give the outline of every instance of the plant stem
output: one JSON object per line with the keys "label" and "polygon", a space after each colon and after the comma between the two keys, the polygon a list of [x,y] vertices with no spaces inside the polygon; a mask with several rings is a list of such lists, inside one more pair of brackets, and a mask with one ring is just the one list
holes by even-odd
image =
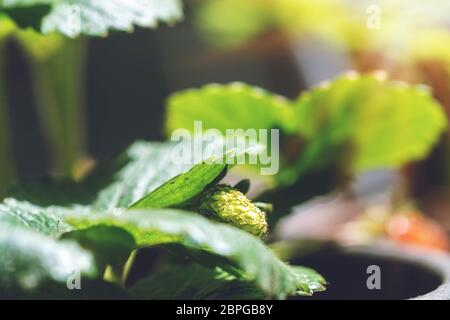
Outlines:
{"label": "plant stem", "polygon": [[7,112],[6,93],[5,56],[5,52],[4,43],[0,43],[0,199],[2,198],[7,187],[14,181],[15,177],[14,163],[13,163],[11,146],[10,141],[8,118]]}
{"label": "plant stem", "polygon": [[84,39],[78,40],[65,40],[60,49],[52,56],[41,60],[30,56],[34,86],[41,123],[49,144],[52,157],[54,173],[61,176],[73,176],[76,163],[86,155],[84,112],[84,89],[83,85],[85,61],[85,52],[86,44]]}

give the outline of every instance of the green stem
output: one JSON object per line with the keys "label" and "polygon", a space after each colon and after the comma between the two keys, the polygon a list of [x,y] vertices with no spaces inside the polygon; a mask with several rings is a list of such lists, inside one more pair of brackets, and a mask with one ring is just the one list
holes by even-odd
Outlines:
{"label": "green stem", "polygon": [[5,59],[4,43],[0,43],[0,199],[2,198],[6,189],[15,179],[15,173],[8,127],[9,127],[8,120],[6,98]]}
{"label": "green stem", "polygon": [[86,42],[82,39],[77,40],[66,40],[59,50],[55,54],[48,58],[40,60],[30,56],[34,86],[41,123],[50,146],[50,151],[52,155],[53,167],[55,174],[63,176],[73,176],[76,163],[86,155],[84,115],[84,86],[83,88]]}

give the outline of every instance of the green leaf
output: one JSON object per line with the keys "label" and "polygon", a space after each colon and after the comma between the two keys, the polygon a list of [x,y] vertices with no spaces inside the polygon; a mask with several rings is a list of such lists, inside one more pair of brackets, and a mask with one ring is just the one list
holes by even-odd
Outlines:
{"label": "green leaf", "polygon": [[169,136],[176,129],[184,128],[194,133],[194,121],[202,121],[202,130],[217,129],[225,134],[227,129],[267,129],[274,128],[293,129],[291,104],[288,100],[282,97],[268,92],[263,89],[240,83],[233,83],[227,85],[211,84],[199,89],[190,89],[173,94],[169,99],[167,104],[166,131]]}
{"label": "green leaf", "polygon": [[[293,166],[283,168],[279,180],[287,184],[291,184],[308,171],[341,166],[346,171],[351,173],[380,168],[395,168],[410,162],[424,158],[429,152],[446,126],[445,116],[440,106],[423,86],[412,86],[399,82],[384,80],[385,76],[379,73],[364,75],[353,73],[324,84],[305,93],[294,103],[256,88],[239,83],[228,85],[211,85],[195,90],[182,91],[171,96],[168,102],[166,125],[167,134],[177,129],[184,128],[192,132],[215,128],[225,133],[226,129],[266,129],[277,127],[283,129],[285,133],[295,133],[307,143]],[[202,121],[202,127],[195,128],[194,121]]]}
{"label": "green leaf", "polygon": [[136,209],[154,208],[177,207],[185,204],[203,191],[207,185],[211,184],[226,168],[227,164],[212,164],[202,163],[195,166],[189,171],[183,174],[177,176],[167,182],[131,206],[131,208]]}
{"label": "green leaf", "polygon": [[134,236],[138,245],[143,246],[149,246],[169,242],[181,244],[185,246],[205,250],[213,254],[225,257],[235,266],[244,272],[244,274],[260,288],[266,297],[283,298],[297,293],[310,294],[315,291],[323,289],[323,283],[310,282],[310,275],[305,274],[299,270],[287,265],[277,258],[264,244],[261,240],[245,232],[227,225],[213,222],[199,215],[183,211],[164,209],[159,210],[147,211],[133,210],[125,211],[120,214],[109,214],[79,215],[68,217],[68,222],[79,228],[82,228],[105,224],[123,228]]}
{"label": "green leaf", "polygon": [[0,226],[0,296],[5,297],[9,297],[17,295],[23,297],[24,294],[32,294],[48,284],[59,284],[65,287],[69,278],[76,272],[82,276],[81,280],[82,282],[84,277],[91,278],[98,276],[92,255],[78,246],[74,242],[66,241],[59,242],[46,236],[25,229],[12,226],[3,222]]}
{"label": "green leaf", "polygon": [[[93,251],[97,263],[103,266],[107,264],[121,264],[135,246],[148,246],[171,243],[185,246],[193,260],[210,267],[220,267],[227,270],[238,268],[245,275],[244,280],[254,281],[255,285],[267,297],[283,298],[297,293],[309,294],[317,290],[322,290],[322,286],[315,286],[300,278],[293,268],[288,266],[281,261],[258,239],[243,231],[223,224],[218,224],[200,216],[181,211],[166,210],[154,211],[127,211],[127,207],[154,190],[169,188],[171,194],[183,197],[182,202],[202,191],[208,184],[220,178],[226,166],[208,162],[199,164],[191,163],[178,165],[171,162],[174,143],[147,143],[142,142],[135,144],[116,161],[109,165],[100,166],[97,171],[80,184],[64,183],[52,183],[46,187],[38,184],[18,189],[14,192],[21,200],[9,198],[0,206],[0,220],[12,225],[24,226],[58,238],[63,232],[70,232],[63,236],[77,241],[86,248]],[[195,178],[190,184],[176,183],[177,188],[172,191],[170,181],[184,181],[184,177]],[[168,204],[163,196],[150,198],[154,205]],[[238,153],[235,149],[224,153],[223,149],[219,156],[227,158],[236,156]],[[111,210],[112,214],[97,213]],[[173,197],[176,201],[171,203],[178,203],[179,197]],[[36,204],[23,200],[28,199]]]}
{"label": "green leaf", "polygon": [[422,159],[428,154],[446,127],[446,119],[442,108],[432,97],[428,89],[422,86],[414,86],[398,81],[388,81],[384,73],[377,72],[372,74],[362,75],[351,73],[338,78],[332,82],[328,82],[300,96],[295,106],[298,131],[308,142],[307,146],[296,165],[296,172],[302,173],[314,166],[325,166],[338,161],[352,172],[383,168],[396,168],[409,162]]}
{"label": "green leaf", "polygon": [[[241,155],[257,153],[261,150],[260,145],[251,143],[241,150],[236,148],[227,150],[222,136],[217,136],[213,142],[204,140],[184,140],[178,144],[172,143],[150,143],[140,142],[135,144],[110,165],[101,166],[94,174],[80,184],[63,182],[44,185],[35,184],[18,188],[12,192],[10,196],[27,201],[20,201],[10,198],[4,208],[10,214],[22,213],[27,217],[29,211],[42,212],[46,215],[50,215],[53,220],[53,232],[60,234],[62,228],[65,232],[63,224],[59,225],[60,218],[71,212],[107,211],[124,209],[130,207],[141,208],[183,207],[196,197],[207,187],[223,177],[230,162]],[[197,142],[208,148],[210,152],[204,154],[209,160],[196,164],[196,160],[189,157],[180,163],[174,160],[174,152],[186,147],[191,151],[191,146]]]}
{"label": "green leaf", "polygon": [[104,211],[119,208],[127,208],[145,196],[171,179],[191,169],[196,164],[192,163],[182,164],[173,162],[171,156],[175,143],[162,143],[138,142],[133,144],[129,149],[116,160],[112,166],[101,168],[91,177],[85,183],[98,184],[96,196],[92,206],[95,210]]}
{"label": "green leaf", "polygon": [[176,300],[239,300],[250,299],[255,300],[264,298],[260,291],[251,281],[243,281],[227,275],[223,272],[216,270],[209,269],[199,265],[194,264],[186,266],[171,266],[157,272],[135,284],[130,290],[131,296],[136,299],[153,299]]}
{"label": "green leaf", "polygon": [[1,42],[15,30],[15,26],[13,22],[9,17],[4,14],[0,12],[0,42]]}
{"label": "green leaf", "polygon": [[45,34],[57,31],[70,37],[76,37],[82,34],[94,36],[106,36],[110,30],[126,31],[131,32],[135,25],[141,27],[156,27],[160,21],[171,23],[182,18],[182,6],[181,1],[177,0],[61,0],[4,0],[0,5],[11,17],[25,26],[39,27],[41,32]]}
{"label": "green leaf", "polygon": [[113,266],[120,266],[124,265],[132,251],[137,247],[133,236],[124,230],[123,229],[109,226],[100,225],[81,230],[75,230],[62,235],[62,239],[67,239],[74,240],[80,244],[84,248],[94,253],[96,259],[97,265],[103,268],[108,265]]}
{"label": "green leaf", "polygon": [[[188,157],[183,161],[176,161],[174,154],[178,150],[186,147],[190,148],[194,141],[186,140],[179,143],[149,143],[143,142],[135,143],[117,162],[114,168],[106,174],[99,174],[106,177],[107,184],[102,187],[93,205],[94,210],[103,211],[118,208],[126,208],[132,205],[139,207],[163,207],[179,205],[200,193],[206,186],[214,181],[226,169],[228,160],[243,153],[258,152],[257,145],[250,145],[248,149],[238,151],[234,149],[224,150],[223,140],[220,136],[212,142],[199,141],[212,152],[213,158],[208,158],[198,164],[193,157]],[[224,161],[212,161],[221,159]]]}
{"label": "green leaf", "polygon": [[298,294],[303,295],[310,295],[314,292],[324,291],[325,289],[326,280],[318,273],[315,270],[301,266],[291,266],[291,270],[296,274],[300,288],[298,291]]}
{"label": "green leaf", "polygon": [[6,222],[11,225],[30,229],[49,236],[57,237],[63,233],[72,230],[71,226],[64,222],[61,217],[66,213],[64,210],[56,207],[43,208],[25,201],[18,201],[12,198],[6,198],[3,203],[0,203],[0,222]]}
{"label": "green leaf", "polygon": [[[51,210],[57,210],[61,215],[73,210],[86,212],[90,210],[99,211],[105,211],[123,208],[127,208],[155,190],[155,193],[148,199],[156,205],[152,199],[162,199],[160,194],[166,194],[166,187],[156,190],[163,185],[169,186],[175,177],[176,184],[180,197],[187,195],[194,196],[221,174],[227,164],[213,164],[203,163],[197,164],[194,159],[188,158],[186,164],[174,161],[172,154],[175,147],[180,145],[175,143],[137,142],[131,146],[113,162],[100,165],[93,173],[80,183],[46,181],[45,183],[34,183],[17,187],[10,191],[9,196],[21,200],[28,201],[43,207],[51,206]],[[171,198],[156,206],[166,205]],[[207,146],[214,146],[217,141],[215,141]],[[188,178],[187,184],[183,183],[184,178]],[[171,195],[178,199],[177,192]],[[217,155],[224,155],[219,149]],[[237,155],[231,150],[230,155]],[[170,188],[170,192],[175,191]]]}
{"label": "green leaf", "polygon": [[[235,149],[225,150],[222,138],[218,136],[213,142],[202,140],[202,145],[209,148],[214,157],[209,160],[223,160],[197,163],[190,157],[186,159],[186,163],[174,161],[173,153],[176,147],[191,146],[191,141],[185,141],[178,143],[161,143],[137,142],[129,148],[114,162],[102,165],[82,183],[73,183],[64,181],[58,182],[35,183],[18,187],[11,191],[9,195],[10,199],[2,205],[0,209],[11,215],[23,214],[25,218],[30,218],[29,212],[42,212],[46,215],[50,215],[52,223],[52,230],[39,230],[43,232],[60,234],[60,230],[66,231],[63,224],[59,225],[59,218],[71,212],[108,211],[127,208],[133,205],[140,208],[178,206],[195,197],[210,184],[221,177],[227,167],[227,163],[235,157],[260,151],[259,145],[252,144],[240,151]],[[31,221],[21,221],[27,225]],[[36,214],[37,219],[43,219]]]}
{"label": "green leaf", "polygon": [[[204,190],[208,186],[219,180],[225,175],[230,163],[235,164],[237,158],[243,156],[256,155],[263,150],[263,147],[255,142],[242,139],[238,136],[234,137],[239,141],[236,145],[243,145],[243,148],[234,147],[230,148],[226,145],[226,141],[223,136],[218,135],[214,137],[213,142],[204,144],[209,150],[210,154],[205,151],[204,156],[208,158],[195,165],[188,171],[178,175],[166,182],[156,189],[132,205],[131,207],[136,209],[174,207],[182,207],[187,204]],[[208,139],[198,137],[191,140],[182,141],[177,147],[188,147],[191,151],[191,146],[195,143],[196,139],[204,141]],[[195,158],[188,161],[193,163]]]}

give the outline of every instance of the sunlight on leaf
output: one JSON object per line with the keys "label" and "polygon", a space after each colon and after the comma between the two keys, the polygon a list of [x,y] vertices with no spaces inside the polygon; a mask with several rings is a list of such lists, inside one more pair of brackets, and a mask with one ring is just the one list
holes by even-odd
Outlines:
{"label": "sunlight on leaf", "polygon": [[194,121],[202,121],[202,129],[206,130],[210,128],[217,129],[224,133],[229,129],[259,129],[282,128],[287,130],[291,129],[293,125],[292,121],[291,104],[286,98],[271,93],[263,89],[242,83],[234,83],[226,85],[214,84],[207,85],[199,89],[190,89],[173,94],[168,100],[167,104],[166,125],[166,132],[169,136],[176,129],[184,128],[194,132]]}
{"label": "sunlight on leaf", "polygon": [[149,246],[168,242],[181,244],[188,247],[203,249],[217,255],[227,258],[246,274],[264,292],[267,297],[282,298],[295,294],[299,291],[304,294],[310,294],[315,291],[324,289],[322,280],[318,282],[319,276],[315,280],[301,270],[291,267],[279,260],[261,240],[245,232],[227,225],[213,222],[197,214],[171,209],[150,210],[134,210],[126,211],[119,215],[108,214],[78,215],[68,217],[69,222],[79,229],[104,224],[123,228],[132,234],[139,246]]}
{"label": "sunlight on leaf", "polygon": [[[40,31],[45,34],[54,32],[58,32],[70,37],[76,37],[82,34],[93,36],[106,36],[110,30],[125,31],[129,32],[133,31],[134,26],[145,27],[156,27],[159,22],[174,22],[182,18],[182,6],[181,1],[177,0],[77,0],[64,0],[60,1],[46,0],[5,0],[0,5],[7,9],[7,11],[13,18],[18,19],[26,15],[31,17],[35,20],[29,21],[24,21],[29,25],[40,25]],[[47,6],[48,10],[43,10],[36,12],[38,7]],[[16,10],[18,7],[21,11],[21,16],[18,16]]]}
{"label": "sunlight on leaf", "polygon": [[[18,292],[25,292],[32,293],[50,282],[59,283],[65,287],[68,279],[75,271],[81,274],[92,278],[98,275],[94,264],[92,255],[88,252],[83,250],[73,242],[68,241],[60,242],[37,233],[21,228],[14,227],[8,224],[0,223],[0,285],[1,289],[0,296],[7,295],[13,295]],[[7,292],[3,291],[5,289],[9,290]]]}
{"label": "sunlight on leaf", "polygon": [[[308,140],[307,148],[297,162],[297,170],[301,173],[320,162],[328,163],[338,161],[345,161],[344,165],[353,172],[382,168],[396,168],[409,162],[423,159],[430,151],[446,127],[446,118],[441,106],[433,98],[429,90],[422,86],[414,86],[401,82],[387,80],[387,74],[377,72],[372,74],[362,75],[351,73],[321,85],[314,89],[301,95],[296,104],[296,110],[299,133]],[[339,159],[328,157],[329,152],[339,150]]]}

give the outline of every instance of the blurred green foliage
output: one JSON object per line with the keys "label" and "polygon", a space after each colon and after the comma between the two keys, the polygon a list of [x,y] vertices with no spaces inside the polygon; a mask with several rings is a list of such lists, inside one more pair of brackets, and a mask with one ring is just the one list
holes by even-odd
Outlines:
{"label": "blurred green foliage", "polygon": [[[432,96],[429,87],[409,85],[401,81],[389,81],[385,72],[376,72],[372,74],[362,75],[350,73],[339,78],[330,83],[326,82],[314,89],[301,95],[295,104],[295,116],[299,133],[309,142],[305,152],[305,156],[311,149],[314,155],[309,161],[313,164],[338,161],[327,156],[327,150],[340,145],[344,151],[341,166],[352,172],[357,172],[385,168],[398,168],[405,164],[425,158],[437,142],[447,125],[446,117],[441,106]],[[297,169],[305,169],[301,159]]]}
{"label": "blurred green foliage", "polygon": [[199,120],[203,121],[202,126],[203,130],[212,129],[219,129],[224,135],[227,129],[241,128],[245,130],[250,128],[257,129],[280,127],[288,131],[293,131],[292,118],[291,102],[287,99],[264,90],[242,83],[233,83],[229,85],[210,84],[198,89],[186,90],[172,94],[167,102],[166,132],[169,136],[175,130],[179,128],[185,128],[194,133],[194,121]]}
{"label": "blurred green foliage", "polygon": [[207,40],[217,46],[230,49],[235,48],[267,32],[277,30],[282,32],[295,41],[310,36],[317,37],[349,52],[369,52],[378,51],[399,63],[410,63],[420,59],[436,59],[448,62],[449,39],[448,16],[450,0],[380,0],[376,1],[354,0],[318,0],[314,1],[304,0],[208,0],[206,1],[197,1],[196,14],[196,25]]}
{"label": "blurred green foliage", "polygon": [[211,85],[198,89],[192,89],[177,93],[170,97],[167,104],[166,126],[168,135],[177,128],[185,128],[193,132],[193,121],[202,121],[203,129],[214,128],[221,130],[244,128],[280,128],[286,138],[296,136],[298,141],[302,141],[303,147],[298,150],[294,161],[290,162],[285,158],[278,180],[283,184],[291,184],[300,180],[302,176],[311,171],[322,170],[333,167],[346,174],[353,174],[363,171],[384,168],[397,168],[403,165],[426,157],[446,127],[446,118],[441,106],[435,101],[426,87],[409,85],[404,82],[387,80],[387,73],[377,72],[368,74],[349,73],[331,81],[323,83],[309,91],[302,93],[295,102],[269,93],[261,89],[242,84],[220,85]]}
{"label": "blurred green foliage", "polygon": [[106,36],[111,30],[132,32],[135,25],[143,27],[156,27],[159,22],[174,22],[182,18],[182,5],[180,0],[167,0],[155,2],[148,0],[117,1],[112,4],[109,0],[93,1],[12,0],[0,2],[0,158],[0,198],[6,189],[14,180],[14,162],[8,134],[8,119],[6,101],[5,73],[3,69],[5,62],[4,46],[9,39],[18,42],[24,50],[31,73],[40,122],[50,149],[53,173],[57,175],[75,178],[84,172],[76,166],[86,160],[86,132],[84,114],[84,83],[85,55],[87,40],[81,35],[98,36]]}

